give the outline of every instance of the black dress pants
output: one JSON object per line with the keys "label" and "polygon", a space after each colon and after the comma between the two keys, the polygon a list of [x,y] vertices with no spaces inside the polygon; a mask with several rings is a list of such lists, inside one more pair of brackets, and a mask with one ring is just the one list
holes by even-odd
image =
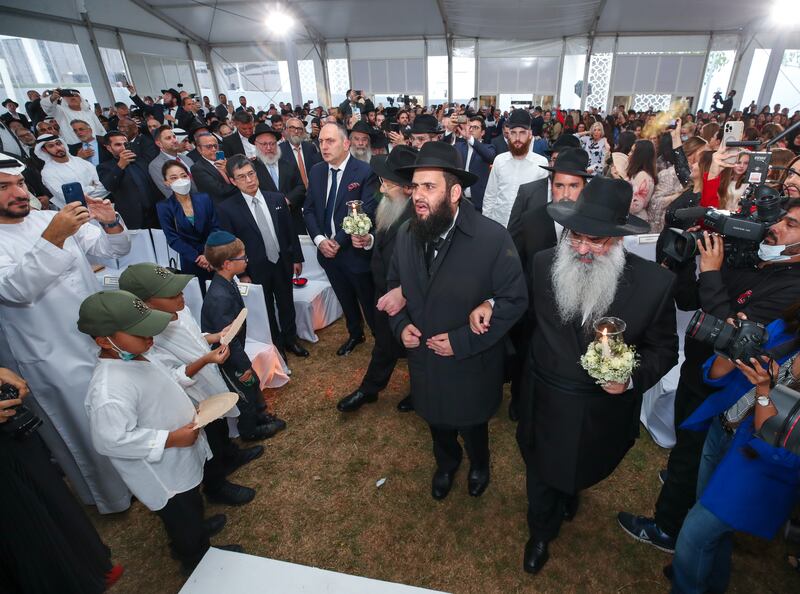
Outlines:
{"label": "black dress pants", "polygon": [[156,512],[162,521],[170,541],[170,548],[186,569],[193,569],[200,561],[210,546],[209,538],[204,526],[204,510],[202,497],[198,486],[170,498],[166,506]]}
{"label": "black dress pants", "polygon": [[273,343],[279,348],[284,348],[287,343],[293,342],[297,339],[296,319],[293,295],[293,286],[291,282],[293,271],[291,263],[284,262],[282,256],[276,264],[267,263],[258,279],[252,279],[262,285]]}
{"label": "black dress pants", "polygon": [[205,432],[213,457],[204,464],[203,486],[206,493],[214,493],[220,490],[225,482],[227,469],[231,466],[235,459],[239,450],[229,437],[227,419],[223,417],[214,421],[205,427]]}
{"label": "black dress pants", "polygon": [[474,426],[459,428],[429,425],[433,441],[433,450],[438,470],[445,472],[454,472],[459,466],[463,456],[463,451],[458,439],[459,433],[464,441],[464,445],[472,467],[480,469],[489,468],[488,421]]}
{"label": "black dress pants", "polygon": [[557,537],[562,523],[565,506],[575,495],[569,494],[559,490],[545,483],[539,476],[535,469],[532,449],[517,439],[526,467],[526,486],[528,501],[527,519],[530,537],[538,541],[550,542]]}
{"label": "black dress pants", "polygon": [[389,317],[385,312],[375,311],[375,340],[369,364],[360,386],[359,390],[366,394],[376,394],[381,391],[387,386],[397,362],[404,351],[392,333],[389,323]]}
{"label": "black dress pants", "polygon": [[363,336],[363,319],[365,319],[370,329],[374,334],[374,315],[375,309],[374,286],[371,272],[368,270],[364,272],[355,272],[338,262],[334,261],[328,261],[323,264],[324,269],[335,294],[341,305],[350,337],[355,338]]}
{"label": "black dress pants", "polygon": [[226,384],[230,387],[232,391],[244,396],[239,398],[237,403],[240,413],[237,423],[240,434],[247,435],[254,432],[258,423],[257,414],[266,410],[266,404],[264,400],[263,394],[260,389],[260,384],[257,377],[255,383],[250,386],[245,386],[236,376],[236,370],[228,359],[221,367]]}

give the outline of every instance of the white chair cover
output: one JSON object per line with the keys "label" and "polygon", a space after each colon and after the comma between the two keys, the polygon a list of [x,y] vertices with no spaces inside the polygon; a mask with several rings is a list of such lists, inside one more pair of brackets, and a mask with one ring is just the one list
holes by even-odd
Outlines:
{"label": "white chair cover", "polygon": [[301,235],[299,237],[304,259],[303,266],[303,272],[302,276],[310,280],[323,280],[327,282],[327,276],[325,272],[319,264],[317,257],[317,249],[312,240],[308,235]]}
{"label": "white chair cover", "polygon": [[305,287],[294,289],[294,299],[296,314],[297,333],[299,338],[314,343],[319,340],[314,331],[328,326],[342,316],[342,309],[329,282],[326,277],[324,280],[309,280]]}
{"label": "white chair cover", "polygon": [[194,276],[186,286],[183,292],[185,304],[199,326],[201,322],[201,312],[203,301],[203,297],[201,292],[198,278]]}
{"label": "white chair cover", "polygon": [[139,230],[132,230],[128,231],[131,239],[131,249],[128,254],[118,259],[116,268],[123,270],[130,265],[145,262],[157,262],[157,257],[152,236],[147,229],[141,229]]}
{"label": "white chair cover", "polygon": [[289,377],[285,372],[286,364],[275,346],[271,344],[267,344],[252,340],[248,338],[245,344],[245,351],[251,360],[253,368],[259,376],[261,390],[268,388],[278,388],[288,383]]}
{"label": "white chair cover", "polygon": [[[152,238],[155,251],[156,260],[155,261],[162,266],[166,267],[173,266],[176,268],[180,268],[180,262],[179,257],[176,252],[169,247],[165,234],[161,229],[149,229]],[[171,252],[176,254],[172,263],[170,262]]]}

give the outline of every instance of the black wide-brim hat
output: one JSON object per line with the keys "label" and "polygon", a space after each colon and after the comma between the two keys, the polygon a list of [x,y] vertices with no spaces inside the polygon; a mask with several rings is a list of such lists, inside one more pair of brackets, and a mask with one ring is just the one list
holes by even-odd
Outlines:
{"label": "black wide-brim hat", "polygon": [[566,148],[581,148],[580,140],[572,134],[561,134],[553,144],[551,148],[544,152],[547,154],[557,153]]}
{"label": "black wide-brim hat", "polygon": [[265,123],[260,123],[255,126],[253,134],[247,139],[251,144],[255,144],[255,141],[258,136],[262,134],[272,134],[278,142],[283,138],[283,134]]}
{"label": "black wide-brim hat", "polygon": [[410,134],[438,134],[442,131],[439,125],[439,123],[435,116],[428,114],[421,114],[415,118],[411,125]]}
{"label": "black wide-brim hat", "polygon": [[548,166],[540,165],[541,168],[554,173],[561,173],[588,178],[593,177],[592,174],[587,173],[587,169],[589,165],[589,155],[584,149],[566,148],[559,151],[558,156],[552,166]]}
{"label": "black wide-brim hat", "polygon": [[2,103],[1,105],[6,108],[9,103],[12,103],[16,106],[14,107],[19,107],[19,104],[15,101],[9,98],[6,98]]}
{"label": "black wide-brim hat", "polygon": [[584,235],[596,237],[616,237],[646,233],[651,228],[646,221],[634,215],[629,214],[630,205],[632,200],[632,186],[624,180],[596,177],[583,188],[575,203],[568,200],[548,204],[547,213],[558,223],[568,229]]}
{"label": "black wide-brim hat", "polygon": [[455,175],[459,180],[462,187],[468,187],[477,182],[478,176],[463,169],[463,164],[460,155],[455,147],[446,142],[432,141],[425,143],[419,151],[414,164],[398,168],[398,172],[409,171],[412,176],[415,169],[430,168],[441,169]]}
{"label": "black wide-brim hat", "polygon": [[378,134],[376,130],[365,121],[359,120],[354,125],[351,130],[348,131],[348,136],[354,132],[363,133],[369,135],[370,139],[374,139]]}
{"label": "black wide-brim hat", "polygon": [[377,155],[372,157],[370,161],[370,165],[376,175],[382,178],[403,185],[409,185],[413,176],[413,171],[397,171],[401,168],[414,165],[417,155],[417,151],[411,147],[404,145],[398,145],[387,155]]}

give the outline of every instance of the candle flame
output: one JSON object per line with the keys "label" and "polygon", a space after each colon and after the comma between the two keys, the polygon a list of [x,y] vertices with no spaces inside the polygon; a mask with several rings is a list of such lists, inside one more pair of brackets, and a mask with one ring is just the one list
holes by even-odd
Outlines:
{"label": "candle flame", "polygon": [[602,334],[604,338],[606,337],[607,333],[607,328],[603,328]]}

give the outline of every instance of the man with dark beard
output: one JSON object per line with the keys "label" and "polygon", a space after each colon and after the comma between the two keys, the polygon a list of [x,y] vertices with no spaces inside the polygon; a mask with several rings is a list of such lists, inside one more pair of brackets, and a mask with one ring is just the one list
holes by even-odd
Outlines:
{"label": "man with dark beard", "polygon": [[[387,386],[398,359],[405,356],[404,350],[392,333],[389,323],[389,316],[397,313],[405,304],[400,288],[391,292],[397,294],[387,296],[387,275],[392,258],[398,230],[413,215],[413,205],[409,199],[411,194],[411,175],[396,171],[401,167],[414,164],[417,152],[406,145],[395,148],[389,156],[374,156],[369,164],[381,182],[380,190],[382,197],[376,211],[376,227],[375,232],[364,236],[353,235],[352,240],[354,247],[372,251],[371,268],[379,311],[375,311],[375,341],[369,365],[358,389],[341,399],[336,406],[340,412],[352,412],[359,409],[365,403],[377,401],[378,393]],[[409,396],[398,402],[398,410],[404,413],[414,409]]]}
{"label": "man with dark beard", "polygon": [[[447,497],[463,455],[458,435],[462,436],[471,464],[468,479],[468,490],[471,496],[481,496],[490,482],[488,432],[488,422],[501,404],[504,363],[504,336],[523,313],[527,304],[527,291],[519,260],[508,232],[502,227],[480,215],[470,204],[461,204],[463,188],[476,182],[476,176],[464,170],[457,149],[445,143],[428,141],[420,150],[414,165],[399,169],[412,171],[414,215],[399,231],[388,278],[389,289],[400,286],[408,303],[389,321],[393,331],[407,349],[412,399],[415,410],[430,426],[437,468],[433,476],[431,495],[438,500]],[[484,334],[472,334],[468,321],[469,312],[488,299],[494,300],[494,320]]]}
{"label": "man with dark beard", "polygon": [[[673,276],[668,270],[624,251],[621,237],[647,231],[648,223],[628,213],[632,195],[631,186],[623,181],[597,178],[585,186],[576,202],[565,200],[548,205],[547,213],[564,228],[557,246],[535,255],[532,268],[530,316],[534,327],[526,365],[527,389],[523,390],[517,439],[527,470],[528,516],[530,538],[525,548],[523,570],[536,574],[548,560],[548,543],[557,536],[562,520],[571,520],[577,510],[578,493],[611,475],[638,435],[638,421],[642,395],[676,364],[678,343],[672,297]],[[579,360],[594,339],[593,323],[602,316],[616,316],[626,323],[624,341],[635,348],[639,363],[627,384],[617,383],[597,384],[580,365]]]}

